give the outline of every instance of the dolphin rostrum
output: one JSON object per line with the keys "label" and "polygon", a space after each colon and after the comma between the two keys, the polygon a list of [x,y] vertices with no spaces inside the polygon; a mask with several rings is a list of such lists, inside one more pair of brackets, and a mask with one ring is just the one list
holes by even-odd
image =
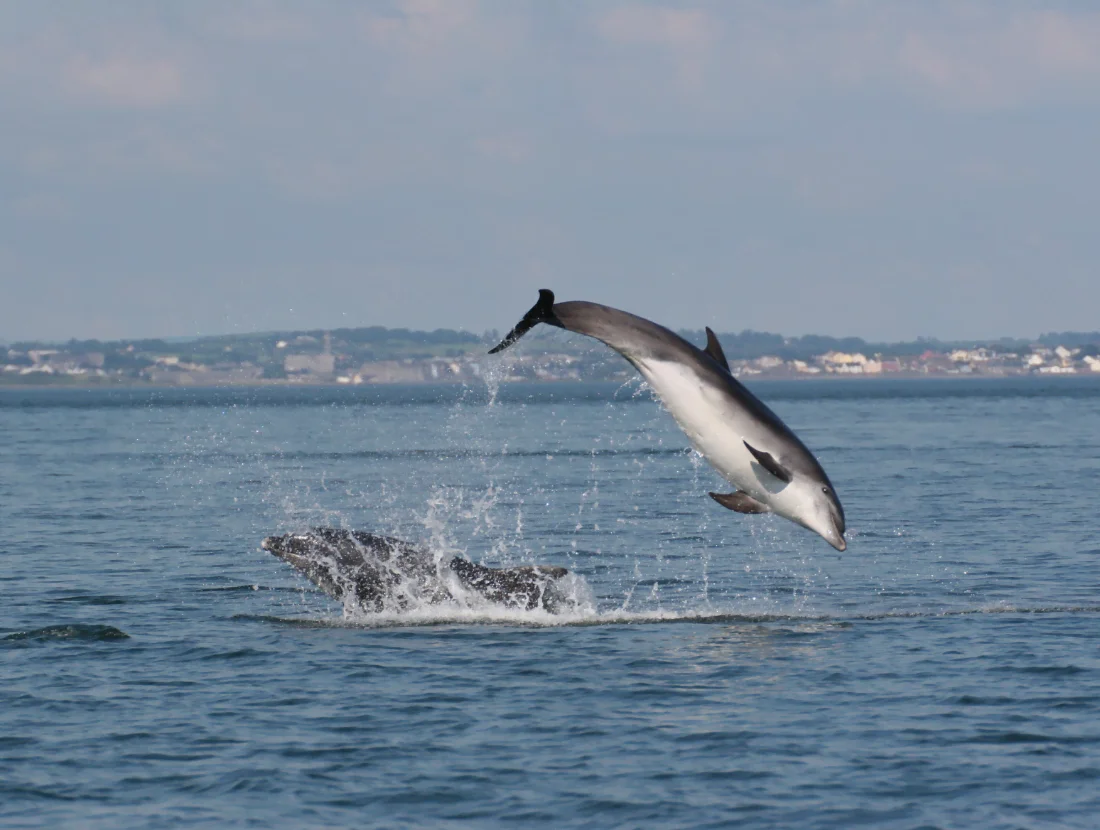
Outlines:
{"label": "dolphin rostrum", "polygon": [[630,313],[590,302],[555,302],[553,291],[542,289],[537,303],[490,353],[506,349],[537,324],[544,323],[598,339],[625,357],[641,374],[688,437],[695,449],[738,490],[727,494],[709,493],[720,504],[739,513],[776,513],[819,534],[838,551],[846,550],[844,511],[823,468],[799,438],[769,408],[734,378],[715,334],[707,327],[707,347],[703,351],[668,329]]}

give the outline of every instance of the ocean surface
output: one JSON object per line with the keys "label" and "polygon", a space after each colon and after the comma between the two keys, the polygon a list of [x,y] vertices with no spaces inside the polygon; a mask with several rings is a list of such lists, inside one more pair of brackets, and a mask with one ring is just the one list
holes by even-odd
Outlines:
{"label": "ocean surface", "polygon": [[[0,390],[0,827],[269,827],[1100,828],[1100,381],[1060,379],[772,382],[752,386],[819,456],[847,509],[849,549],[843,554],[789,521],[724,511],[705,494],[725,486],[644,388],[608,385],[184,390]],[[319,525],[383,532],[491,565],[562,564],[584,579],[591,601],[567,617],[459,602],[380,617],[352,615],[259,546],[264,536]]]}

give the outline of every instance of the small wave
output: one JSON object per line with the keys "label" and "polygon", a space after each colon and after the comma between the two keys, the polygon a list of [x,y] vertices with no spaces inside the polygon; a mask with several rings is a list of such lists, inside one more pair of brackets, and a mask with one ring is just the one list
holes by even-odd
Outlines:
{"label": "small wave", "polygon": [[273,615],[243,614],[234,614],[229,619],[236,621],[259,622],[280,625],[295,628],[333,628],[343,626],[343,621],[339,619],[284,617]]}
{"label": "small wave", "polygon": [[845,615],[744,611],[664,611],[587,610],[553,614],[540,609],[528,610],[492,605],[473,607],[446,604],[414,609],[399,613],[352,613],[340,618],[314,618],[243,614],[233,615],[233,619],[309,628],[380,628],[470,625],[504,625],[523,628],[579,627],[666,624],[744,624],[748,625],[785,624],[821,626],[817,630],[847,629],[860,622],[871,622],[985,615],[1100,614],[1100,606],[986,607],[982,608],[918,611],[900,611]]}
{"label": "small wave", "polygon": [[323,594],[318,590],[302,586],[265,586],[257,584],[248,584],[244,585],[218,586],[198,588],[197,591],[201,593],[209,592],[222,593],[280,592],[303,594]]}
{"label": "small wave", "polygon": [[72,596],[61,597],[51,600],[55,603],[68,603],[97,606],[114,605],[121,605],[129,603],[126,598],[112,595],[74,595]]}
{"label": "small wave", "polygon": [[205,661],[224,660],[228,661],[258,657],[264,657],[268,653],[261,650],[250,648],[242,648],[224,652],[218,652],[205,655],[200,659]]}
{"label": "small wave", "polygon": [[[92,461],[128,461],[138,457],[169,461],[207,461],[216,460],[245,462],[266,461],[363,461],[412,460],[448,461],[468,459],[509,458],[572,458],[651,457],[689,455],[693,450],[686,447],[660,447],[578,448],[556,449],[547,448],[525,449],[512,449],[490,452],[452,447],[435,449],[369,450],[309,450],[238,452],[214,450],[208,451],[134,453],[130,451],[106,452],[86,456]],[[110,518],[110,514],[104,514],[102,518]],[[338,480],[329,480],[330,485]],[[91,519],[99,516],[84,516]]]}
{"label": "small wave", "polygon": [[756,624],[773,623],[822,624],[835,628],[849,628],[851,623],[822,616],[757,613],[688,613],[667,611],[639,612],[615,611],[586,614],[582,613],[554,614],[541,610],[527,610],[500,607],[486,608],[436,607],[398,613],[357,614],[338,618],[304,618],[263,615],[235,615],[232,619],[273,623],[295,627],[318,628],[375,628],[494,625],[504,625],[522,628],[548,628],[690,623],[705,624]]}
{"label": "small wave", "polygon": [[853,615],[848,619],[867,621],[898,619],[947,617],[1002,614],[1007,615],[1081,614],[1091,614],[1100,613],[1100,605],[1050,606],[1025,607],[1008,605],[992,605],[972,608],[933,610],[894,611]]}
{"label": "small wave", "polygon": [[0,639],[8,641],[43,641],[60,640],[93,642],[129,639],[129,635],[113,626],[92,624],[69,624],[52,626],[26,631],[21,631],[9,634]]}
{"label": "small wave", "polygon": [[966,738],[962,743],[977,744],[1089,744],[1096,743],[1098,739],[1089,735],[1060,735],[1009,730],[1007,731],[983,732],[976,736]]}

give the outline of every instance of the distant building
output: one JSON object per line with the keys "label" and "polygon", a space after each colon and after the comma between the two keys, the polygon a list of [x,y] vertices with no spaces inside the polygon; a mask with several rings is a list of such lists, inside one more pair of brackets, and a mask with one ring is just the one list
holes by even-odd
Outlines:
{"label": "distant building", "polygon": [[59,354],[59,351],[55,349],[44,349],[40,350],[31,350],[27,353],[34,365],[41,365],[50,362],[51,357]]}
{"label": "distant building", "polygon": [[1059,345],[1054,349],[1054,354],[1063,368],[1070,368],[1073,364],[1073,359],[1081,350],[1078,348],[1072,349]]}
{"label": "distant building", "polygon": [[89,352],[81,355],[78,358],[79,365],[90,368],[103,368],[107,356],[101,352]]}
{"label": "distant building", "polygon": [[836,351],[829,351],[821,357],[823,363],[837,365],[850,365],[857,364],[862,365],[868,362],[866,356],[860,353],[847,353]]}
{"label": "distant building", "polygon": [[413,383],[425,380],[425,367],[420,363],[409,359],[401,360],[381,361],[364,363],[360,368],[358,373],[365,383]]}
{"label": "distant building", "polygon": [[219,386],[258,382],[262,379],[263,371],[261,367],[246,362],[241,364],[226,363],[209,366],[182,363],[168,366],[155,365],[142,370],[141,376],[153,383],[163,385],[188,386]]}
{"label": "distant building", "polygon": [[77,353],[71,353],[53,349],[44,349],[28,351],[34,369],[50,374],[86,374],[88,369],[97,370],[102,369],[105,363],[105,354],[101,352]]}
{"label": "distant building", "polygon": [[830,351],[818,358],[827,373],[856,374],[863,374],[865,365],[869,362],[866,356],[860,353],[847,353],[836,351]]}
{"label": "distant building", "polygon": [[949,355],[949,359],[953,362],[958,363],[975,363],[988,362],[990,358],[988,350],[984,348],[979,348],[975,349],[961,349],[952,351]]}
{"label": "distant building", "polygon": [[318,375],[331,376],[335,371],[335,354],[318,354],[314,355],[302,354],[289,354],[284,359],[284,370],[289,374],[301,373]]}

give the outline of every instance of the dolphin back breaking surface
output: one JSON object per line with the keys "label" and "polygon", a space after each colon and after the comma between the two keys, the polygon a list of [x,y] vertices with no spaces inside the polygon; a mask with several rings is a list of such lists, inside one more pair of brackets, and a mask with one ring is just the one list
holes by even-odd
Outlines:
{"label": "dolphin back breaking surface", "polygon": [[538,301],[490,354],[507,348],[540,322],[592,337],[616,350],[640,372],[696,448],[720,474],[739,489],[732,493],[711,493],[715,501],[733,511],[747,514],[774,512],[817,533],[838,550],[846,550],[844,511],[829,479],[816,457],[775,413],[733,377],[718,339],[709,328],[707,349],[700,349],[665,327],[628,312],[595,303],[577,301],[556,303],[553,292],[542,288]]}
{"label": "dolphin back breaking surface", "polygon": [[294,567],[330,596],[343,602],[347,610],[371,613],[400,613],[429,606],[472,600],[510,608],[561,613],[575,610],[579,600],[570,572],[566,568],[537,565],[494,569],[457,556],[446,561],[403,540],[357,531],[319,527],[308,532],[265,537],[261,547]]}

